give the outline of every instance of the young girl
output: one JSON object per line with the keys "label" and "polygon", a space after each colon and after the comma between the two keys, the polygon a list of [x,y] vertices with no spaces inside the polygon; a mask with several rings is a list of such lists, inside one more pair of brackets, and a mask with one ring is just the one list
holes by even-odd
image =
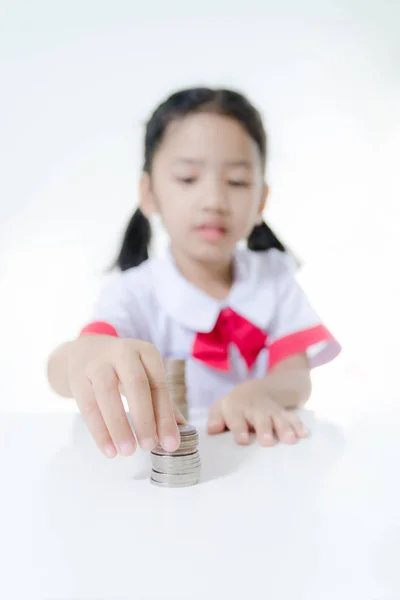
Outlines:
{"label": "young girl", "polygon": [[[74,398],[98,447],[109,457],[132,454],[138,445],[149,450],[159,441],[166,450],[173,451],[180,444],[177,424],[183,420],[169,400],[162,357],[187,358],[188,405],[209,408],[208,432],[215,435],[229,428],[238,444],[249,444],[249,431],[254,431],[261,445],[270,446],[277,440],[290,444],[307,434],[294,409],[306,402],[310,394],[310,369],[334,358],[341,348],[317,316],[294,277],[293,260],[262,218],[269,190],[265,182],[266,136],[260,115],[244,96],[232,91],[200,88],[177,92],[157,108],[147,125],[143,174],[140,183],[140,206],[129,223],[116,264],[122,272],[102,291],[92,318],[76,340],[65,343],[50,356],[48,367],[49,384],[62,396]],[[151,216],[159,213],[170,239],[169,251],[162,259],[148,258]],[[133,436],[121,398],[121,391],[126,397],[135,431]],[[240,241],[247,238],[247,248],[240,248]]]}

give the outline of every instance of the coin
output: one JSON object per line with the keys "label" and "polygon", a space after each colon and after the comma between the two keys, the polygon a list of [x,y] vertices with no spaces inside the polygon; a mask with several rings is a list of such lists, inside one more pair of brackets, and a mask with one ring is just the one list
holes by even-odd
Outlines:
{"label": "coin", "polygon": [[179,456],[186,456],[192,454],[193,454],[194,448],[186,449],[178,449],[177,451],[173,452],[167,452],[162,449],[157,449],[157,448],[152,451],[153,454],[160,456],[170,457]]}
{"label": "coin", "polygon": [[199,452],[197,450],[194,452],[189,454],[175,455],[168,455],[153,453],[151,453],[151,457],[152,463],[161,461],[166,464],[170,463],[175,464],[189,464],[197,462],[200,458]]}
{"label": "coin", "polygon": [[181,484],[194,482],[199,480],[199,472],[194,473],[178,474],[170,474],[162,473],[152,470],[151,476],[154,480],[160,483]]}
{"label": "coin", "polygon": [[160,458],[157,460],[152,460],[152,466],[153,470],[164,473],[172,474],[191,473],[195,472],[201,468],[201,461],[199,457],[195,461],[187,462],[181,462],[176,460],[172,462],[167,462]]}
{"label": "coin", "polygon": [[[154,485],[162,487],[182,487],[194,485],[200,481],[201,461],[198,450],[199,436],[196,428],[188,424],[179,424],[180,446],[173,452],[166,451],[159,443],[151,452],[151,460],[152,468],[149,481]],[[188,407],[186,393],[185,370],[186,360],[166,358],[164,364],[167,384],[171,399],[187,419]]]}
{"label": "coin", "polygon": [[182,425],[181,423],[178,427],[180,432],[181,437],[193,436],[197,436],[198,434],[196,428],[189,424]]}
{"label": "coin", "polygon": [[186,361],[182,359],[165,358],[163,362],[165,371],[167,384],[172,403],[179,408],[185,419],[188,419],[189,414],[186,393]]}
{"label": "coin", "polygon": [[[174,466],[153,465],[153,468],[151,472],[151,476],[154,476],[154,473],[161,473],[166,476],[186,476],[190,477],[194,476],[199,477],[201,468],[201,464],[186,466],[182,466],[178,468]],[[162,468],[162,471],[158,470]]]}
{"label": "coin", "polygon": [[175,472],[179,472],[183,469],[188,469],[188,468],[193,470],[197,467],[201,467],[201,461],[200,457],[197,458],[189,462],[185,461],[182,462],[177,459],[170,461],[163,460],[163,457],[152,458],[152,468],[161,472],[168,470],[172,470]]}
{"label": "coin", "polygon": [[180,445],[175,452],[167,452],[159,445],[150,452],[152,468],[150,479],[152,484],[164,487],[182,487],[194,485],[200,481],[201,463],[200,455],[197,448],[199,437],[196,428],[190,425],[179,425],[181,441]]}
{"label": "coin", "polygon": [[175,484],[167,483],[162,483],[155,480],[151,477],[150,480],[151,484],[158,487],[167,488],[180,488],[187,487],[195,485],[200,482],[196,481],[195,481],[191,483]]}

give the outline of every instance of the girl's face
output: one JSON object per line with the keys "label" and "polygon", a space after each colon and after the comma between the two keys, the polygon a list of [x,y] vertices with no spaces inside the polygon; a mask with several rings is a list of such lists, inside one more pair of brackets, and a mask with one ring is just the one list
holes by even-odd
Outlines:
{"label": "girl's face", "polygon": [[196,260],[207,262],[229,260],[238,241],[248,236],[256,223],[260,222],[267,194],[258,147],[242,126],[232,118],[210,113],[197,113],[173,122],[168,126],[161,144],[154,157],[151,176],[144,174],[142,181],[142,210],[148,215],[159,213],[170,236],[172,251],[183,253]]}

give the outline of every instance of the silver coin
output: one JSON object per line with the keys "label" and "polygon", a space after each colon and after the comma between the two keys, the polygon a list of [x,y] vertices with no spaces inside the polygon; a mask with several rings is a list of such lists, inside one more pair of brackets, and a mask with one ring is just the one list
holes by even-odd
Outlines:
{"label": "silver coin", "polygon": [[159,470],[152,469],[151,476],[159,481],[182,482],[197,478],[199,476],[201,469],[197,468],[188,473],[166,473],[158,471]]}
{"label": "silver coin", "polygon": [[186,445],[191,444],[198,445],[199,441],[199,436],[197,435],[195,436],[189,436],[181,438],[180,445]]}
{"label": "silver coin", "polygon": [[186,425],[178,425],[181,436],[182,437],[193,435],[198,435],[196,428],[193,426],[188,424]]}
{"label": "silver coin", "polygon": [[[179,448],[184,446],[193,445],[197,446],[199,441],[199,437],[197,436],[192,436],[194,437],[190,437],[182,438],[178,447]],[[158,443],[157,446],[158,447],[162,448],[162,444]]]}
{"label": "silver coin", "polygon": [[188,463],[176,463],[157,461],[156,460],[152,461],[152,468],[160,472],[178,473],[184,470],[195,470],[201,467],[202,464],[200,458],[199,460]]}
{"label": "silver coin", "polygon": [[191,455],[194,453],[193,449],[189,449],[191,450],[185,450],[177,451],[173,453],[169,453],[161,451],[152,452],[152,454],[158,456],[162,456],[171,458]]}
{"label": "silver coin", "polygon": [[161,448],[155,448],[151,452],[152,454],[156,454],[159,456],[187,456],[190,454],[194,454],[192,453],[197,452],[197,446],[191,447],[193,446],[189,446],[186,448],[178,448],[180,449],[173,451],[175,452],[167,452]]}
{"label": "silver coin", "polygon": [[193,432],[183,433],[180,433],[181,440],[184,441],[192,439],[198,439],[199,437],[199,435],[197,431]]}
{"label": "silver coin", "polygon": [[180,468],[160,466],[161,465],[153,465],[152,470],[162,474],[170,476],[173,475],[186,475],[184,476],[194,475],[201,470],[201,464],[198,465],[187,467],[184,466]]}
{"label": "silver coin", "polygon": [[152,465],[153,469],[162,473],[181,473],[185,472],[195,471],[201,467],[201,460],[199,459],[198,461],[191,463],[167,463],[159,461],[154,461]]}
{"label": "silver coin", "polygon": [[[187,439],[182,439],[177,449],[179,449],[185,447],[191,447],[189,446],[197,447],[199,444],[199,439],[197,438],[189,438]],[[158,444],[159,447],[162,447],[162,444]]]}
{"label": "silver coin", "polygon": [[179,449],[191,447],[197,448],[199,444],[198,439],[192,439],[190,440],[185,440],[181,442],[178,448]]}
{"label": "silver coin", "polygon": [[190,441],[181,443],[177,449],[178,450],[189,448],[197,449],[198,445],[198,441]]}
{"label": "silver coin", "polygon": [[178,468],[174,466],[170,467],[157,465],[153,465],[153,470],[164,475],[186,475],[195,474],[199,472],[201,468],[201,464],[197,464],[199,465],[183,466]]}
{"label": "silver coin", "polygon": [[186,442],[192,440],[198,440],[199,438],[199,434],[197,432],[193,433],[181,434],[180,439],[181,437],[181,442]]}
{"label": "silver coin", "polygon": [[177,488],[190,487],[199,483],[199,481],[195,481],[190,483],[178,484],[165,483],[159,482],[153,479],[153,478],[149,478],[152,485],[163,488]]}
{"label": "silver coin", "polygon": [[192,437],[190,438],[184,438],[181,440],[179,445],[178,448],[182,447],[191,446],[198,446],[199,442],[199,438],[197,437]]}
{"label": "silver coin", "polygon": [[196,463],[200,460],[200,456],[198,452],[189,455],[173,456],[165,456],[152,454],[151,459],[152,463],[169,464],[185,464],[187,465]]}
{"label": "silver coin", "polygon": [[189,442],[187,443],[183,443],[179,445],[177,449],[173,451],[169,451],[162,446],[161,444],[157,444],[157,446],[152,449],[158,452],[168,452],[173,453],[179,451],[183,449],[193,448],[193,451],[197,450],[198,444],[197,442]]}
{"label": "silver coin", "polygon": [[171,457],[169,456],[153,456],[151,460],[152,466],[156,465],[160,465],[160,467],[169,467],[177,469],[180,467],[193,467],[197,465],[201,464],[200,456],[198,456],[189,460],[179,460],[179,456],[175,456]]}
{"label": "silver coin", "polygon": [[[197,456],[199,453],[198,448],[199,447],[195,446],[191,448],[193,449],[192,450],[188,450],[185,448],[180,448],[176,451],[172,452],[167,452],[165,451],[161,448],[154,448],[150,453],[151,455],[164,456],[170,456],[168,455],[175,456]],[[181,451],[185,450],[185,452],[184,453]],[[175,454],[179,452],[181,454]]]}
{"label": "silver coin", "polygon": [[184,474],[180,475],[159,473],[159,472],[153,470],[151,473],[151,478],[159,483],[163,483],[174,484],[174,485],[179,484],[183,485],[184,484],[189,485],[199,481],[200,476],[200,472],[193,474]]}
{"label": "silver coin", "polygon": [[[181,437],[180,443],[177,449],[188,446],[197,446],[199,442],[199,437],[197,436],[190,436],[182,438]],[[159,442],[157,445],[158,448],[162,448],[162,444]]]}
{"label": "silver coin", "polygon": [[175,455],[169,456],[169,455],[153,453],[154,452],[150,452],[151,460],[162,460],[166,462],[181,462],[189,463],[200,459],[200,455],[197,450],[194,452],[189,454]]}
{"label": "silver coin", "polygon": [[151,461],[154,462],[154,461],[159,462],[163,464],[191,464],[200,461],[200,456],[197,452],[192,454],[188,455],[169,456],[153,454],[151,456]]}

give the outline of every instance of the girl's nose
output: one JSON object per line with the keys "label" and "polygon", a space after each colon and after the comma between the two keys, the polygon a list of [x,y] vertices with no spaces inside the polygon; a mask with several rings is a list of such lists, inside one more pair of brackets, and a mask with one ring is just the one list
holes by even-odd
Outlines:
{"label": "girl's nose", "polygon": [[215,179],[215,178],[210,179],[205,189],[205,194],[203,200],[203,209],[214,210],[220,212],[226,211],[228,206],[227,199],[226,188],[223,182]]}

